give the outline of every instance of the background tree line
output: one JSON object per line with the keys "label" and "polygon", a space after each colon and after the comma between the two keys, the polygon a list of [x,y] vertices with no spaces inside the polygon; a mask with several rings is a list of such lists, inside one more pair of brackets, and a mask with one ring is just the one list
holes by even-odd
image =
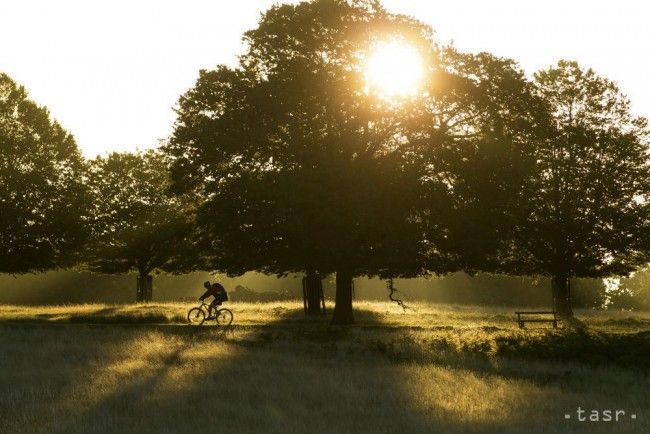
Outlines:
{"label": "background tree line", "polygon": [[[648,121],[631,114],[628,100],[612,82],[565,60],[528,79],[515,62],[486,53],[470,54],[437,43],[430,28],[414,19],[389,13],[376,1],[317,0],[298,4],[274,6],[262,16],[258,27],[244,34],[247,49],[236,66],[200,72],[196,85],[179,99],[174,133],[160,151],[136,154],[113,154],[90,161],[81,159],[71,136],[49,118],[48,111],[29,101],[24,90],[5,76],[0,77],[1,210],[0,272],[21,273],[83,264],[89,270],[112,273],[138,271],[142,283],[155,271],[180,272],[208,270],[235,276],[251,271],[282,276],[298,273],[309,275],[308,283],[336,276],[334,323],[353,323],[352,282],[355,277],[408,278],[461,271],[551,277],[553,298],[561,315],[571,318],[571,279],[626,275],[648,262]],[[420,92],[413,98],[390,100],[365,89],[362,60],[373,46],[384,40],[404,41],[417,48],[427,70]],[[150,285],[140,283],[139,298],[150,298]]]}
{"label": "background tree line", "polygon": [[[477,272],[473,277],[461,272],[424,278],[404,279],[395,279],[394,283],[407,303],[416,302],[467,305],[527,307],[549,307],[551,302],[550,283],[548,278],[508,276]],[[0,275],[0,304],[10,304],[57,305],[69,303],[132,303],[136,296],[134,278],[138,272],[119,274],[105,274],[73,269],[15,276],[7,274]],[[640,282],[647,277],[643,271],[628,280],[614,293],[608,292],[603,281],[599,279],[575,279],[572,283],[572,301],[575,308],[602,308],[608,296],[614,301],[605,307],[609,309],[650,309],[649,288]],[[268,299],[283,300],[288,293],[295,301],[302,302],[302,275],[290,275],[284,278],[252,272],[241,276],[230,278],[221,275],[217,279],[231,292],[238,286],[250,289],[247,299],[260,301]],[[211,277],[205,270],[177,275],[163,272],[153,278],[153,294],[154,301],[183,301],[194,300],[200,295],[203,282]],[[354,301],[373,300],[386,302],[388,292],[385,281],[379,279],[355,278]],[[335,276],[329,276],[322,281],[328,309],[335,295]],[[633,285],[638,290],[631,296],[622,291]],[[237,294],[232,294],[231,300],[237,301]]]}

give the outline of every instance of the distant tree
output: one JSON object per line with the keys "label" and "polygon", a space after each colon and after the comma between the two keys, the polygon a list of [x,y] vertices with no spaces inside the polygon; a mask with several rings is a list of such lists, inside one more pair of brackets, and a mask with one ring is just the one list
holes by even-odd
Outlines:
{"label": "distant tree", "polygon": [[648,201],[650,194],[649,132],[646,119],[631,115],[629,100],[621,94],[615,83],[599,76],[592,69],[584,70],[575,62],[560,61],[557,66],[535,73],[535,82],[539,93],[550,105],[554,124],[547,137],[535,151],[536,169],[525,190],[517,240],[521,263],[516,268],[520,273],[552,276],[552,291],[558,312],[566,318],[572,318],[569,278],[577,277],[600,277],[628,274],[647,260],[644,240],[648,232]]}
{"label": "distant tree", "polygon": [[385,12],[376,1],[319,0],[292,5],[275,6],[265,13],[257,28],[244,34],[249,48],[235,70],[222,66],[213,71],[202,71],[196,85],[180,99],[175,130],[166,150],[173,160],[172,173],[177,191],[197,190],[206,201],[198,211],[198,223],[212,244],[208,252],[212,268],[234,275],[254,270],[280,275],[297,272],[323,276],[336,272],[337,290],[334,323],[352,323],[352,278],[363,275],[412,276],[423,272],[422,235],[418,222],[410,218],[417,198],[417,181],[407,151],[400,146],[399,117],[400,109],[365,92],[361,59],[377,40],[405,38],[426,52],[432,49],[429,29],[417,21]]}
{"label": "distant tree", "polygon": [[76,255],[86,238],[87,195],[82,180],[84,165],[73,137],[51,118],[47,109],[29,100],[26,90],[4,74],[0,73],[0,273],[26,273],[71,266],[76,259]]}
{"label": "distant tree", "polygon": [[105,157],[98,157],[91,162],[88,177],[88,184],[94,197],[94,206],[92,212],[92,237],[87,249],[87,267],[92,271],[110,274],[137,271],[138,275],[137,301],[150,301],[152,297],[151,273],[159,271],[176,272],[190,271],[199,267],[200,263],[194,253],[194,246],[192,240],[191,205],[185,196],[169,196],[168,191],[170,184],[169,174],[164,158],[156,150],[140,153],[113,153]]}
{"label": "distant tree", "polygon": [[608,291],[605,304],[608,309],[643,310],[650,310],[650,268],[646,267],[637,271],[630,276],[622,279],[618,282],[614,282],[613,288]]}

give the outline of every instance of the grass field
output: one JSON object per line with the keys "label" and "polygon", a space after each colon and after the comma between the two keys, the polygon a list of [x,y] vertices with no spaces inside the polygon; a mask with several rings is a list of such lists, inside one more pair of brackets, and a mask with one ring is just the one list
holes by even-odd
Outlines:
{"label": "grass field", "polygon": [[[390,303],[360,302],[355,304],[357,324],[351,327],[330,327],[327,318],[305,320],[299,303],[227,303],[235,315],[234,325],[226,329],[214,326],[193,327],[184,324],[188,304],[42,306],[0,306],[0,433],[161,433],[194,432],[332,433],[507,432],[553,433],[560,432],[650,432],[650,313],[576,312],[589,327],[587,332],[554,331],[545,326],[519,330],[514,321],[514,310],[413,304],[415,310],[405,312]],[[618,421],[604,422],[602,410],[625,411]],[[576,421],[578,406],[585,410],[586,422]],[[600,422],[588,422],[592,410],[599,411]]]}

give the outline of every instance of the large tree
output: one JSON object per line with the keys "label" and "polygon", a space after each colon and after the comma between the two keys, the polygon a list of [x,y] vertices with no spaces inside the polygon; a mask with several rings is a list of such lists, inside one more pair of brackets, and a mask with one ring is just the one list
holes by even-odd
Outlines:
{"label": "large tree", "polygon": [[554,300],[559,313],[566,318],[572,318],[569,281],[573,277],[599,277],[628,274],[647,259],[643,242],[648,232],[648,201],[650,193],[649,134],[647,120],[631,114],[629,100],[621,94],[615,83],[597,75],[593,70],[580,68],[576,62],[560,61],[557,65],[535,74],[535,83],[539,93],[549,104],[553,118],[553,127],[535,152],[536,169],[528,184],[521,212],[517,243],[520,262],[515,269],[521,273],[551,276]]}
{"label": "large tree", "polygon": [[515,62],[486,53],[470,54],[459,52],[452,47],[446,47],[439,52],[436,60],[438,67],[434,72],[426,95],[415,103],[412,111],[405,115],[409,124],[404,130],[419,167],[421,201],[418,207],[427,240],[435,249],[430,253],[428,269],[435,272],[454,270],[498,272],[508,269],[510,244],[516,224],[516,214],[524,197],[523,190],[526,181],[534,169],[534,150],[548,129],[548,112],[544,103]]}
{"label": "large tree", "polygon": [[213,245],[207,253],[214,268],[232,275],[254,270],[281,275],[294,271],[323,276],[335,272],[337,284],[334,323],[352,323],[352,279],[359,275],[410,276],[423,272],[422,237],[419,223],[411,218],[417,199],[417,182],[408,152],[401,146],[400,107],[366,91],[362,61],[373,45],[382,40],[407,40],[428,56],[433,48],[429,28],[414,20],[388,13],[373,1],[320,0],[274,7],[264,14],[257,28],[244,34],[248,49],[235,70],[222,66],[213,71],[202,71],[196,85],[180,99],[176,129],[166,149],[173,160],[172,173],[178,191],[197,190],[206,199],[198,214],[198,222]]}
{"label": "large tree", "polygon": [[82,181],[84,165],[73,137],[51,118],[47,109],[29,100],[26,90],[4,74],[0,73],[0,273],[21,273],[41,271],[72,265],[86,235],[86,221],[87,197]]}
{"label": "large tree", "polygon": [[88,184],[94,197],[92,213],[92,236],[87,248],[86,263],[89,270],[109,274],[136,271],[138,275],[137,301],[148,301],[152,299],[151,273],[159,271],[178,272],[190,271],[201,265],[194,253],[191,218],[192,214],[192,204],[186,196],[169,196],[170,177],[165,160],[156,150],[140,153],[112,153],[105,157],[98,157],[91,162],[88,177]]}

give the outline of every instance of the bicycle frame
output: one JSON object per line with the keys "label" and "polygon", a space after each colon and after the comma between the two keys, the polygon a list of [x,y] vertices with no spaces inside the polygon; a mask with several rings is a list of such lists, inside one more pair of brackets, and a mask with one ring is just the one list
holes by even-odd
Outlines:
{"label": "bicycle frame", "polygon": [[204,300],[200,300],[202,301],[198,307],[206,312],[206,319],[211,318],[213,314],[217,315],[219,311],[219,307],[215,307],[213,308],[208,302],[207,304]]}
{"label": "bicycle frame", "polygon": [[201,300],[199,305],[198,307],[206,312],[206,317],[209,317],[212,309],[210,305],[203,300]]}

